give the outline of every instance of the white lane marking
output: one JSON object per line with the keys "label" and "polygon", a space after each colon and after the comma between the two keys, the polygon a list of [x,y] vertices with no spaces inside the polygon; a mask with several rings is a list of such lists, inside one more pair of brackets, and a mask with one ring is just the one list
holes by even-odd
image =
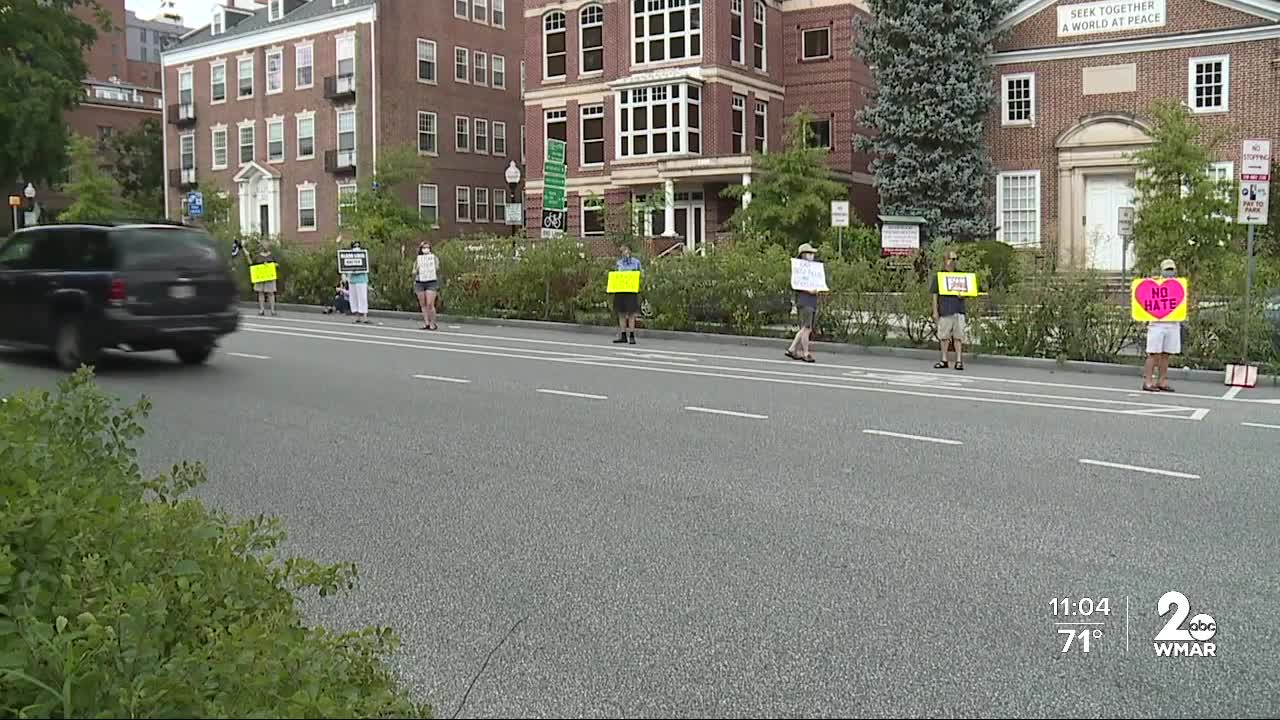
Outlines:
{"label": "white lane marking", "polygon": [[461,329],[461,325],[449,325],[448,328],[452,330]]}
{"label": "white lane marking", "polygon": [[236,352],[228,352],[225,354],[232,356],[252,359],[267,360],[271,359],[270,356]]}
{"label": "white lane marking", "polygon": [[1190,417],[1191,420],[1197,421],[1204,420],[1202,419],[1210,413],[1210,409],[1206,408],[1202,408],[1194,411]]}
{"label": "white lane marking", "polygon": [[1202,479],[1199,475],[1178,472],[1147,467],[1102,461],[1087,459],[1079,459],[1080,464],[1091,465],[1146,473],[1193,480]]}
{"label": "white lane marking", "polygon": [[[1047,393],[1037,393],[974,387],[946,387],[950,391],[1074,402],[1131,406],[1132,410],[1117,410],[1120,414],[1179,413],[1198,414],[1198,409],[1185,406],[1088,397],[1080,397]],[[310,332],[359,338],[373,338],[410,342],[424,346],[442,346],[499,351],[507,350],[502,347],[436,338],[418,337],[404,338],[356,333],[335,330],[305,329],[298,332]],[[546,356],[559,356],[582,360],[617,361],[688,367],[688,363],[677,360],[650,360],[636,354],[608,355],[522,348],[520,352]],[[871,382],[877,385],[888,385],[912,388],[920,388],[916,383],[887,380],[817,374],[810,377],[843,382]],[[704,369],[790,377],[794,376],[795,372],[720,365],[706,365]],[[245,329],[259,329],[265,332],[284,332],[271,330],[269,326],[249,325]]]}
{"label": "white lane marking", "polygon": [[739,417],[751,419],[768,419],[767,415],[740,412],[699,407],[695,406],[685,406],[685,410],[693,412]]}
{"label": "white lane marking", "polygon": [[417,379],[438,381],[443,382],[450,383],[467,384],[471,382],[469,379],[455,378],[419,374],[415,374],[413,377]]}
{"label": "white lane marking", "polygon": [[[910,396],[932,399],[949,399],[969,402],[1058,409],[1133,416],[1136,412],[1132,410],[1038,402],[992,397],[957,395],[938,392],[925,392],[797,379],[792,377],[768,377],[646,365],[626,365],[585,359],[581,356],[573,357],[550,357],[543,355],[527,355],[510,352],[494,352],[477,350],[420,340],[406,342],[401,338],[387,338],[395,342],[376,339],[380,336],[362,335],[343,337],[351,333],[337,333],[319,334],[245,326],[246,331],[284,336],[355,343],[422,350],[429,350],[487,356],[511,359],[538,360],[609,368],[772,383]],[[1161,418],[1188,420],[1193,418],[1174,415],[1152,415]],[[751,372],[746,369],[734,369],[743,372]]]}
{"label": "white lane marking", "polygon": [[1242,422],[1241,424],[1244,426],[1268,429],[1280,430],[1280,425],[1248,422]]}
{"label": "white lane marking", "polygon": [[1243,386],[1232,386],[1223,394],[1222,399],[1228,400],[1233,399],[1243,390]]}
{"label": "white lane marking", "polygon": [[535,392],[553,395],[573,397],[598,400],[603,400],[608,399],[607,396],[601,395],[574,392],[539,388]]}
{"label": "white lane marking", "polygon": [[867,434],[885,436],[906,439],[922,441],[941,444],[954,445],[963,445],[963,442],[954,440],[886,431],[869,429],[865,429],[861,432]]}

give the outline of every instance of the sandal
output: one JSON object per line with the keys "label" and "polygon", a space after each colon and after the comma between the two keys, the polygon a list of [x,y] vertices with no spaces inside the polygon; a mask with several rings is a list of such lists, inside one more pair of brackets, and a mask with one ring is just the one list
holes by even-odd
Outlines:
{"label": "sandal", "polygon": [[814,357],[810,356],[807,356],[802,358],[804,362],[811,363],[815,363],[816,361]]}
{"label": "sandal", "polygon": [[793,360],[802,360],[802,357],[795,354],[790,350],[788,350],[783,354],[787,357]]}
{"label": "sandal", "polygon": [[1176,392],[1171,386],[1167,385],[1158,385],[1154,388],[1160,392]]}
{"label": "sandal", "polygon": [[934,369],[945,369],[949,367],[949,363],[946,361],[940,361],[935,363]]}
{"label": "sandal", "polygon": [[1159,392],[1158,388],[1154,385],[1144,384],[1141,389],[1146,392]]}
{"label": "sandal", "polygon": [[964,366],[963,362],[958,361],[953,368],[957,371],[962,371],[964,370]]}

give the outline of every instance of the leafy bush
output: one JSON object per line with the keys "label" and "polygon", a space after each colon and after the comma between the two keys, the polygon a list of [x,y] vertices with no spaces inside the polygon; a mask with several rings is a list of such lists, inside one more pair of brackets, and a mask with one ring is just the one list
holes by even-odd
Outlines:
{"label": "leafy bush", "polygon": [[1139,329],[1130,318],[1128,306],[1107,299],[1105,283],[1093,272],[1072,275],[1052,274],[1033,275],[1020,285],[993,294],[993,313],[980,319],[977,325],[984,350],[998,353],[1038,357],[1060,357],[1064,359],[1115,362],[1123,349],[1137,338]]}
{"label": "leafy bush", "polygon": [[81,370],[52,393],[35,391],[13,396],[0,406],[0,684],[0,717],[424,717],[429,711],[398,689],[382,660],[398,642],[388,628],[340,634],[304,625],[294,592],[315,590],[321,597],[355,583],[352,565],[324,566],[301,558],[278,561],[273,553],[285,535],[274,520],[234,521],[183,495],[206,478],[201,466],[183,463],[161,477],[143,478],[133,446],[149,408],[145,400],[121,410],[94,387],[89,370]]}

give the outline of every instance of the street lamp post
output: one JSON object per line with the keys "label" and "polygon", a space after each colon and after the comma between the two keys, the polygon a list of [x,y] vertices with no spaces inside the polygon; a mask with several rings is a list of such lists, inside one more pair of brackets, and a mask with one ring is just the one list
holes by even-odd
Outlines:
{"label": "street lamp post", "polygon": [[[23,194],[26,200],[26,212],[31,212],[34,216],[35,206],[36,190],[33,184],[28,182],[23,190]],[[15,231],[20,224],[25,227],[25,217],[21,217],[21,221],[19,224],[19,217],[23,214],[15,213]]]}
{"label": "street lamp post", "polygon": [[[518,199],[522,208],[522,199],[518,194],[518,188],[521,178],[521,171],[513,159],[505,171],[505,179],[508,185],[509,193],[508,204]],[[513,240],[513,244],[520,225],[511,224],[511,233]]]}

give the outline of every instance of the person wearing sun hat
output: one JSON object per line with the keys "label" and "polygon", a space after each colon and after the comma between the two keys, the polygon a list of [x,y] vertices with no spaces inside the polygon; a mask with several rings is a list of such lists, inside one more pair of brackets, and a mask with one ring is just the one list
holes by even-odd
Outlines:
{"label": "person wearing sun hat", "polygon": [[[795,303],[799,315],[800,327],[785,355],[790,358],[811,363],[816,362],[809,342],[815,325],[818,306],[818,293],[813,291],[796,290]],[[797,249],[797,255],[802,259],[812,261],[816,258],[816,249],[810,243],[804,243]]]}
{"label": "person wearing sun hat", "polygon": [[[1148,354],[1144,365],[1143,384],[1142,390],[1150,392],[1174,392],[1168,381],[1168,369],[1171,355],[1181,353],[1181,322],[1160,321],[1147,323],[1147,338],[1146,349]],[[1172,278],[1177,276],[1177,265],[1173,259],[1167,258],[1160,263],[1161,277]],[[1155,376],[1158,371],[1158,384]]]}

